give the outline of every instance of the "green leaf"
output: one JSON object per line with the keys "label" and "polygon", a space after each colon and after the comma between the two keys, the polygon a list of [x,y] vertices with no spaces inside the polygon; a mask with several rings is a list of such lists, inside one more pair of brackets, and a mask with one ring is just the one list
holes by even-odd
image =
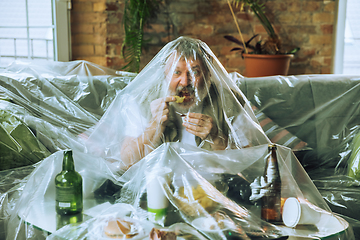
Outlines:
{"label": "green leaf", "polygon": [[140,61],[143,47],[145,43],[143,37],[144,35],[143,30],[145,25],[149,23],[149,20],[155,17],[159,9],[160,4],[160,0],[126,0],[125,5],[123,18],[123,22],[125,33],[125,37],[122,48],[122,53],[126,63],[124,69],[131,72],[139,72],[140,66]]}

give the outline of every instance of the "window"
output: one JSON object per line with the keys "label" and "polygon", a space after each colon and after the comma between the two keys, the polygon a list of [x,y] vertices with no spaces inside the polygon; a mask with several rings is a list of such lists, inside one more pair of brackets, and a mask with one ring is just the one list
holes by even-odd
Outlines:
{"label": "window", "polygon": [[360,21],[360,16],[358,13],[360,10],[360,0],[338,0],[338,11],[336,33],[336,41],[334,60],[334,73],[355,74],[360,74],[360,27],[359,29]]}
{"label": "window", "polygon": [[0,67],[4,67],[15,60],[48,60],[69,61],[70,57],[69,11],[70,7],[70,0],[12,0],[10,1],[0,1]]}

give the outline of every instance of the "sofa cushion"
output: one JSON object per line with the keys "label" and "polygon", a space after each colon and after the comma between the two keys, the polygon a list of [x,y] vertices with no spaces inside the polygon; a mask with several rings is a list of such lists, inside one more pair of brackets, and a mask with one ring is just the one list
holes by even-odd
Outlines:
{"label": "sofa cushion", "polygon": [[271,141],[271,142],[279,144],[290,148],[294,150],[297,150],[302,149],[307,146],[307,143],[303,141],[285,129],[276,124],[273,120],[268,117],[254,105],[252,104],[251,103],[252,110],[253,110],[256,117],[259,122],[265,133]]}

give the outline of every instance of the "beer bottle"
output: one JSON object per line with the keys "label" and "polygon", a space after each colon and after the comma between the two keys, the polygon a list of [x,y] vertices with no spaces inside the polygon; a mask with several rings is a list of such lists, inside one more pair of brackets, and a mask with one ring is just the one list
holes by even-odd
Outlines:
{"label": "beer bottle", "polygon": [[57,218],[56,219],[56,228],[57,230],[69,224],[77,224],[82,222],[83,220],[83,213],[78,213],[76,214],[68,215],[64,215],[56,214]]}
{"label": "beer bottle", "polygon": [[263,176],[265,184],[262,189],[264,194],[261,200],[261,218],[266,221],[272,223],[282,223],[281,212],[281,181],[276,152],[276,144],[269,144],[268,147],[269,154],[267,155],[264,176]]}
{"label": "beer bottle", "polygon": [[63,159],[62,170],[55,178],[56,196],[56,210],[57,214],[63,215],[70,214],[74,214],[82,212],[83,206],[83,199],[82,178],[80,174],[75,171],[74,162],[72,154],[72,151],[65,151]]}

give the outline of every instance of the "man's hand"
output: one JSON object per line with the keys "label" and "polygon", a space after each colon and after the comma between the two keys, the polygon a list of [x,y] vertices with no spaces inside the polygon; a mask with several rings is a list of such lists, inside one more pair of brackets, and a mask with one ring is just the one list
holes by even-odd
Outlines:
{"label": "man's hand", "polygon": [[199,137],[203,140],[204,140],[210,136],[211,137],[211,141],[210,143],[213,150],[224,150],[226,147],[227,141],[227,137],[222,134],[220,134],[216,125],[213,121],[212,117],[209,116],[204,114],[198,113],[189,113],[185,118],[183,124],[183,125],[189,133],[191,133]]}
{"label": "man's hand", "polygon": [[121,150],[121,158],[126,166],[125,167],[127,168],[138,161],[145,156],[154,149],[160,144],[161,137],[166,126],[166,124],[169,118],[169,102],[176,101],[175,97],[168,97],[162,98],[154,100],[150,103],[150,107],[152,118],[149,125],[141,135],[137,137],[127,137],[123,142]]}
{"label": "man's hand", "polygon": [[169,119],[169,102],[173,102],[176,101],[175,97],[171,96],[166,96],[168,97],[160,98],[155,100],[150,103],[150,108],[152,116],[152,119],[150,120],[150,124],[145,130],[144,134],[143,134],[149,144],[151,143],[154,145],[160,144],[159,143],[162,135],[165,129],[167,123]]}
{"label": "man's hand", "polygon": [[191,133],[199,137],[203,140],[207,138],[210,133],[211,138],[212,137],[216,137],[218,131],[216,126],[213,122],[213,118],[209,116],[204,114],[198,113],[192,113],[190,112],[185,118],[183,124],[183,125],[189,133]]}
{"label": "man's hand", "polygon": [[173,102],[176,101],[175,97],[171,96],[166,96],[168,97],[157,99],[151,102],[150,106],[152,117],[151,121],[154,123],[160,124],[165,127],[167,122],[169,118],[169,102]]}

